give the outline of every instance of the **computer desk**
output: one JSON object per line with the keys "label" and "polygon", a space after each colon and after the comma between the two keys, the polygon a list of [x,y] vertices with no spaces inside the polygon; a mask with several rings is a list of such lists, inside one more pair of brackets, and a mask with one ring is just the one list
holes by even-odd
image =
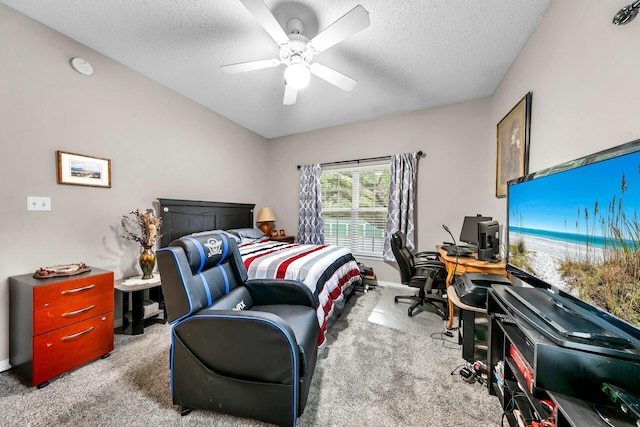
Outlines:
{"label": "computer desk", "polygon": [[[447,255],[446,251],[441,245],[437,245],[436,247],[441,259],[444,264],[447,271],[446,287],[448,288],[452,281],[454,274],[458,275],[467,272],[474,272],[496,274],[507,276],[506,269],[506,263],[503,259],[499,262],[490,262],[477,260],[477,253],[473,253],[473,257],[459,257],[456,263],[456,257]],[[454,305],[453,299],[448,299],[449,317],[447,329],[453,329]]]}

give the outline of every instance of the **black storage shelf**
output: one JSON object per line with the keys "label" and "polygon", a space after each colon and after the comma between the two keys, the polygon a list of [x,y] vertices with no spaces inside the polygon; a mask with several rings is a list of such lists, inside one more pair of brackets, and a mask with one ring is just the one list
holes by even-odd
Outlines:
{"label": "black storage shelf", "polygon": [[501,328],[503,329],[506,339],[518,349],[520,353],[524,358],[530,366],[533,366],[534,356],[533,350],[531,345],[527,343],[527,340],[523,333],[516,325],[512,324],[507,324],[501,321]]}
{"label": "black storage shelf", "polygon": [[523,394],[530,407],[543,418],[545,418],[549,415],[546,410],[539,402],[544,399],[549,400],[550,396],[543,390],[534,388],[533,393],[528,390],[526,386],[526,379],[520,374],[514,361],[507,357],[507,362],[511,371],[516,378],[516,382],[507,381],[507,383],[513,392],[519,392]]}
{"label": "black storage shelf", "polygon": [[492,385],[494,393],[498,398],[500,401],[502,407],[504,407],[505,402],[504,401],[504,392],[502,388],[500,388],[499,384],[496,382],[495,381]]}
{"label": "black storage shelf", "polygon": [[518,425],[517,421],[515,417],[512,412],[507,412],[505,415],[505,417],[510,427],[517,427]]}
{"label": "black storage shelf", "polygon": [[[556,405],[555,427],[608,427],[607,423],[599,416],[596,407],[606,403],[604,393],[594,391],[594,384],[603,379],[584,376],[585,366],[604,366],[603,360],[617,369],[617,375],[635,375],[637,366],[632,361],[630,365],[623,360],[613,360],[604,355],[599,355],[559,346],[535,329],[529,321],[517,318],[504,289],[505,285],[493,285],[488,294],[487,305],[490,322],[488,336],[488,369],[489,393],[498,397],[510,426],[518,426],[518,422],[512,412],[516,408],[526,417],[531,416],[540,420],[551,416],[546,408],[539,402],[543,399],[553,401]],[[516,348],[525,361],[533,376],[532,391],[528,389],[527,382],[510,353],[511,344]],[[503,388],[499,386],[494,372],[499,361],[503,366]],[[622,411],[608,407],[609,413],[617,414],[624,420]],[[575,384],[586,384],[586,388],[577,386]],[[626,422],[622,422],[620,426],[627,426]],[[604,370],[602,375],[610,373]],[[563,391],[568,390],[572,395]]]}

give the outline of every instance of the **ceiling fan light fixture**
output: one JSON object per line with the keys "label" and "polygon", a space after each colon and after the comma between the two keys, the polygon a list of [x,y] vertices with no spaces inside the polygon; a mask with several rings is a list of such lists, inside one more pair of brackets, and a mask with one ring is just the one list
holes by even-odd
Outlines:
{"label": "ceiling fan light fixture", "polygon": [[303,34],[304,26],[302,21],[297,18],[290,19],[287,23],[285,31],[266,4],[264,0],[239,0],[245,7],[258,21],[279,47],[279,58],[257,60],[220,66],[222,70],[230,74],[275,67],[285,65],[284,77],[285,89],[283,105],[295,105],[299,90],[308,86],[312,74],[343,90],[348,91],[353,89],[357,81],[329,67],[313,62],[313,57],[349,37],[368,27],[370,23],[369,14],[362,5],[358,5],[316,35],[310,40]]}
{"label": "ceiling fan light fixture", "polygon": [[301,63],[293,63],[287,67],[284,73],[284,76],[286,84],[289,85],[298,90],[307,87],[310,81],[310,72],[307,66]]}

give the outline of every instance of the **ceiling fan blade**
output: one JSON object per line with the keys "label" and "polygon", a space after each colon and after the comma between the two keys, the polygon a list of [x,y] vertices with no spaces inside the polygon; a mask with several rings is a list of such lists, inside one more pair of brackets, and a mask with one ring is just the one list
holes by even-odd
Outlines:
{"label": "ceiling fan blade", "polygon": [[362,5],[358,5],[321,32],[309,42],[313,49],[318,53],[323,51],[354,34],[369,26],[370,22],[369,18],[369,14]]}
{"label": "ceiling fan blade", "polygon": [[283,105],[292,105],[296,103],[297,97],[297,90],[291,86],[285,83],[285,90],[284,94]]}
{"label": "ceiling fan blade", "polygon": [[277,59],[267,59],[263,60],[259,60],[240,63],[226,65],[220,66],[221,70],[229,74],[233,74],[251,71],[267,68],[275,67],[280,65],[281,61]]}
{"label": "ceiling fan blade", "polygon": [[310,68],[310,72],[315,75],[340,88],[346,91],[350,91],[354,88],[357,83],[357,81],[333,69],[318,63],[313,63]]}
{"label": "ceiling fan blade", "polygon": [[267,32],[276,42],[279,46],[289,41],[289,38],[274,16],[271,11],[262,0],[240,0],[245,7],[258,21]]}

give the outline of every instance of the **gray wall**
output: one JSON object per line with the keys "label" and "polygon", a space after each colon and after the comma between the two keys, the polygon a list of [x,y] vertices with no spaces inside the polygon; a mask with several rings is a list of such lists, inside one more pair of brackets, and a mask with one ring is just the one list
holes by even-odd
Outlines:
{"label": "gray wall", "polygon": [[[455,105],[322,130],[271,140],[271,182],[278,183],[273,195],[271,203],[280,225],[287,229],[295,230],[297,226],[299,172],[295,165],[317,162],[326,162],[388,155],[401,152],[423,151],[427,155],[418,161],[417,205],[416,210],[417,247],[422,250],[433,250],[436,243],[451,239],[441,226],[445,223],[458,237],[463,216],[479,213],[497,216],[503,209],[502,204],[495,199],[495,150],[490,142],[492,133],[488,127],[490,105],[488,99]],[[362,262],[373,267],[379,280],[399,282],[399,276],[393,265],[378,261],[360,258]]]}
{"label": "gray wall", "polygon": [[[257,208],[262,207],[268,185],[245,172],[250,169],[256,176],[266,175],[267,144],[265,139],[97,53],[5,7],[0,5],[0,139],[3,148],[0,158],[0,186],[2,252],[0,258],[0,370],[8,368],[8,276],[34,272],[38,267],[82,261],[94,266],[115,271],[116,279],[137,274],[137,244],[119,237],[118,228],[121,216],[139,208],[151,208],[157,197],[257,203]],[[112,189],[57,184],[55,150],[59,150],[112,159]],[[26,212],[26,196],[48,196],[52,198],[52,212]],[[76,55],[91,61],[95,71],[94,76],[86,77],[74,71],[67,62]]]}
{"label": "gray wall", "polygon": [[[493,95],[487,99],[333,128],[271,140],[271,181],[275,185],[271,202],[282,228],[295,230],[297,225],[297,164],[353,159],[422,149],[427,154],[418,164],[417,247],[426,250],[449,238],[440,225],[447,224],[457,238],[464,215],[479,213],[493,216],[503,224],[506,216],[505,199],[495,199],[496,124],[529,91],[533,92],[530,168],[531,172],[629,141],[640,137],[640,19],[621,27],[611,25],[612,16],[626,3],[612,0],[555,0]],[[394,264],[363,260],[374,268],[380,280],[399,281],[399,275]]]}

